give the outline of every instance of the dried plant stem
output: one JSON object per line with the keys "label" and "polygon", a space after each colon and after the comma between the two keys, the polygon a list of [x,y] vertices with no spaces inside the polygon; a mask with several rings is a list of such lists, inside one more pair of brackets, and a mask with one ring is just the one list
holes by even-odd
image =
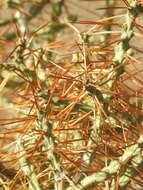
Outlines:
{"label": "dried plant stem", "polygon": [[[141,10],[139,5],[138,5],[136,0],[131,0],[129,1],[131,8],[128,9],[125,18],[126,16],[125,25],[124,23],[122,29],[121,34],[122,32],[121,38],[121,42],[117,45],[116,45],[115,49],[114,66],[115,67],[119,66],[120,65],[125,61],[126,57],[126,55],[131,55],[132,53],[129,42],[132,38],[134,34],[134,21],[136,17],[137,16],[142,12],[142,8]],[[116,70],[116,79],[119,79],[120,75],[124,72],[124,66],[121,66],[120,68]]]}
{"label": "dried plant stem", "polygon": [[49,167],[53,170],[55,182],[55,190],[60,190],[61,186],[64,190],[62,179],[63,171],[60,165],[59,158],[58,154],[54,152],[55,147],[56,149],[56,144],[55,139],[53,135],[53,124],[46,120],[46,113],[47,112],[41,111],[39,117],[38,124],[38,128],[44,132],[43,139],[43,151],[45,151],[47,158],[50,162],[50,163]]}
{"label": "dried plant stem", "polygon": [[28,181],[29,186],[29,190],[42,190],[39,183],[34,170],[34,166],[28,162],[29,161],[25,158],[26,152],[23,142],[23,140],[24,136],[23,138],[18,140],[16,146],[18,154],[17,152],[17,154],[19,158],[19,161],[21,169],[23,172],[23,173],[26,177]]}
{"label": "dried plant stem", "polygon": [[[137,144],[133,145],[126,149],[123,155],[117,159],[111,161],[109,165],[101,170],[101,171],[94,174],[90,176],[86,177],[82,180],[78,186],[79,190],[87,189],[92,186],[96,187],[96,185],[102,182],[103,182],[113,175],[119,172],[125,168],[129,166],[126,166],[131,162],[133,166],[134,161],[136,163],[136,167],[139,167],[143,162],[143,157],[141,157],[141,147],[143,144],[143,135],[141,135],[139,139]],[[120,182],[121,186],[123,186],[127,184],[129,179],[130,178],[126,178],[126,181],[124,175],[120,178]],[[74,187],[70,187],[66,189],[68,190],[72,190],[73,188]],[[132,174],[129,171],[130,175]]]}
{"label": "dried plant stem", "polygon": [[[106,10],[104,15],[106,19],[107,18],[109,17],[109,18],[114,16],[114,12],[110,10],[110,7],[114,7],[116,3],[116,1],[112,0],[106,0],[106,4],[107,10]],[[106,33],[101,36],[101,40],[106,40],[111,37],[109,36],[112,34],[108,33]],[[104,27],[105,31],[109,31],[108,32],[112,31],[112,29],[111,25],[108,25]],[[109,21],[111,24],[112,20],[112,19],[110,19]]]}

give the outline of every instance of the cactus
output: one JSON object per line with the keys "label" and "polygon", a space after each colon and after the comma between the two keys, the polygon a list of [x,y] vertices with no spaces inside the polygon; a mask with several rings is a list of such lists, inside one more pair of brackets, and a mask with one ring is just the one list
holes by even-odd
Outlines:
{"label": "cactus", "polygon": [[[134,188],[138,190],[142,189],[142,166],[143,162],[142,149],[143,142],[142,127],[142,70],[141,66],[142,50],[138,42],[142,40],[142,27],[140,23],[140,18],[143,11],[142,1],[132,0],[126,0],[114,1],[110,0],[96,1],[84,0],[80,1],[50,0],[7,0],[1,3],[2,11],[0,41],[1,62],[0,67],[0,90],[1,94],[0,101],[0,144],[1,148],[0,175],[0,189],[11,189],[42,190],[46,189],[63,190],[105,189],[112,190],[120,189],[125,190]],[[80,14],[81,10],[86,13],[87,20]],[[97,11],[86,9],[89,5],[94,7]],[[79,13],[76,8],[80,9]]]}

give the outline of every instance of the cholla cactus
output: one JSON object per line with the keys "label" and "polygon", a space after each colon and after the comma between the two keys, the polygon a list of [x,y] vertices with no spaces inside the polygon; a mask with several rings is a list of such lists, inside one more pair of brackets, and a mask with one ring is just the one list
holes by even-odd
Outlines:
{"label": "cholla cactus", "polygon": [[[138,190],[142,189],[142,166],[143,162],[142,149],[143,140],[142,129],[142,82],[141,78],[142,72],[141,64],[142,50],[137,41],[142,40],[142,30],[140,22],[140,17],[143,10],[142,1],[129,0],[119,1],[108,0],[98,1],[68,1],[58,0],[50,1],[44,0],[38,1],[10,0],[2,3],[3,16],[0,23],[2,44],[0,48],[2,54],[0,84],[1,99],[0,118],[1,157],[0,166],[1,171],[0,180],[3,189],[16,189],[37,190],[46,189],[63,190],[106,189],[110,190],[135,188]],[[97,8],[97,13],[86,9],[86,5]],[[86,12],[87,20],[80,15],[81,9]],[[75,5],[80,9],[79,13],[75,10]]]}

